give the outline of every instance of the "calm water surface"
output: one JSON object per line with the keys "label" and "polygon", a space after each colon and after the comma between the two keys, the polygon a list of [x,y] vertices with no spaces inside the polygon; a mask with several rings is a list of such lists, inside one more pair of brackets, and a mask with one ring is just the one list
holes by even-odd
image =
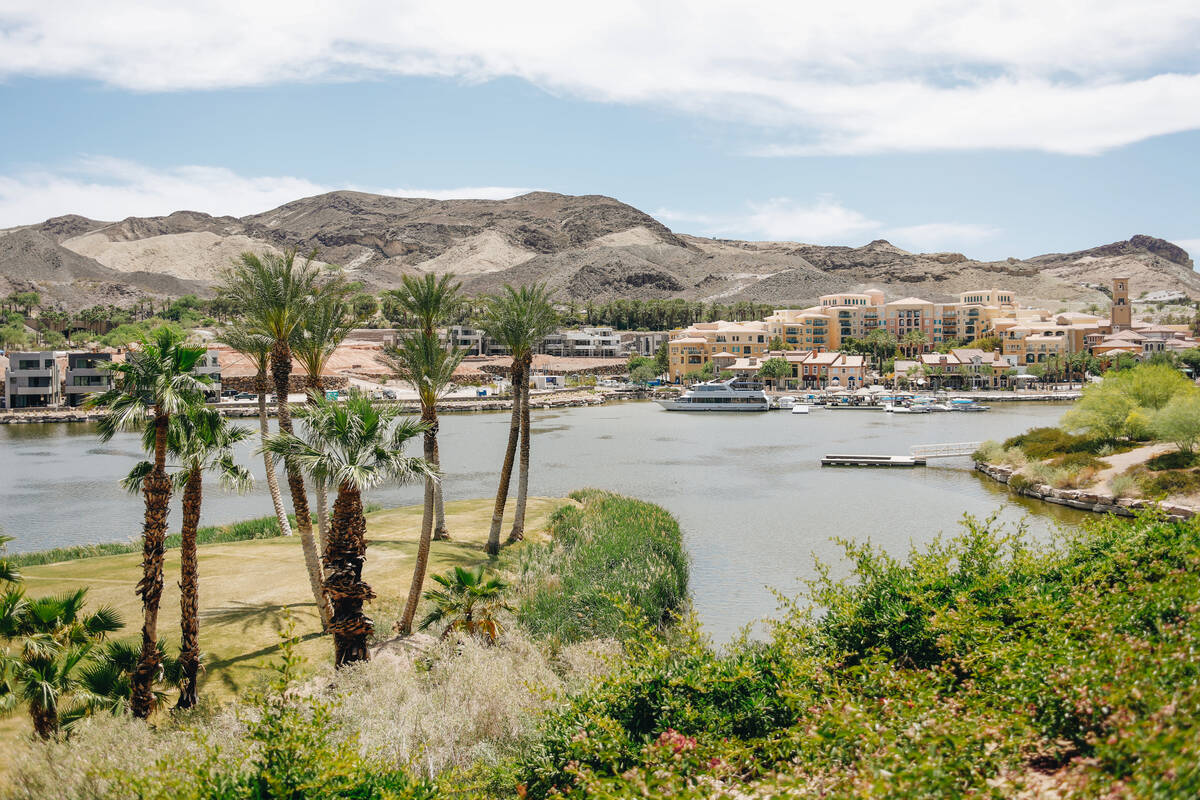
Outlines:
{"label": "calm water surface", "polygon": [[[623,403],[597,407],[535,412],[531,494],[556,496],[590,485],[658,502],[679,517],[693,562],[692,588],[697,610],[714,638],[725,639],[743,625],[772,613],[776,607],[769,586],[793,595],[813,573],[813,556],[837,563],[840,552],[832,537],[868,539],[900,555],[942,531],[954,531],[964,513],[984,517],[996,511],[1009,524],[1024,521],[1035,535],[1046,536],[1057,522],[1080,520],[1084,513],[1009,496],[1004,488],[973,473],[966,458],[933,461],[929,467],[910,469],[822,469],[818,457],[829,452],[905,454],[912,444],[997,439],[1058,421],[1063,405],[997,403],[988,414],[943,413],[897,416],[871,411],[816,411],[803,417],[782,412],[725,415],[669,413],[650,403]],[[11,549],[21,551],[130,538],[140,532],[141,504],[116,484],[140,456],[136,435],[123,434],[106,444],[99,443],[92,424],[0,425],[0,528],[16,538]],[[492,496],[508,430],[508,413],[443,415],[441,449],[448,499]],[[256,491],[244,497],[207,490],[204,524],[218,524],[271,513],[260,460],[249,445],[240,453],[256,474]],[[368,499],[388,506],[422,502],[419,486],[373,490]],[[178,507],[174,507],[170,527],[178,527]]]}

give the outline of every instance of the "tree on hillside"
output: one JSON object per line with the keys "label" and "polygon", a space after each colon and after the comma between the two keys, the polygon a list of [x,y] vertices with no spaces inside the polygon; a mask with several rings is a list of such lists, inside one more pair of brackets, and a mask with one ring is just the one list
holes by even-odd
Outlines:
{"label": "tree on hillside", "polygon": [[139,662],[133,677],[131,708],[135,717],[147,718],[154,707],[153,686],[160,668],[157,634],[158,613],[163,583],[164,544],[172,485],[166,469],[171,418],[203,403],[203,390],[209,383],[208,377],[195,375],[193,370],[205,351],[204,347],[188,347],[179,334],[165,326],[143,339],[137,349],[130,352],[125,361],[106,363],[104,367],[114,373],[114,385],[106,391],[89,396],[85,402],[87,407],[104,409],[105,414],[98,425],[101,440],[107,442],[120,430],[144,430],[148,423],[154,434],[145,438],[153,454],[152,467],[141,480],[144,505],[142,580],[137,584],[143,607],[142,648]]}
{"label": "tree on hillside", "polygon": [[[288,399],[292,366],[292,342],[305,317],[322,301],[346,295],[345,282],[336,276],[323,281],[318,267],[313,263],[315,251],[298,262],[296,250],[291,249],[283,253],[258,255],[245,251],[224,275],[222,288],[242,309],[244,323],[251,329],[271,338],[270,364],[276,397],[276,411],[280,431],[290,433],[293,429]],[[325,605],[320,559],[314,537],[306,489],[301,471],[285,459],[284,465],[312,593],[323,618]]]}
{"label": "tree on hillside", "polygon": [[366,524],[361,493],[387,482],[405,482],[430,476],[434,470],[424,459],[402,455],[407,442],[424,432],[424,425],[408,418],[397,423],[398,409],[393,405],[376,404],[354,389],[343,403],[320,398],[296,411],[296,416],[305,422],[304,438],[285,430],[266,438],[265,449],[277,457],[289,460],[310,477],[336,487],[328,544],[323,555],[325,583],[323,589],[332,602],[333,614],[329,629],[333,636],[336,667],[368,659],[367,643],[373,632],[373,622],[363,611],[363,605],[375,595],[362,576],[366,552]]}

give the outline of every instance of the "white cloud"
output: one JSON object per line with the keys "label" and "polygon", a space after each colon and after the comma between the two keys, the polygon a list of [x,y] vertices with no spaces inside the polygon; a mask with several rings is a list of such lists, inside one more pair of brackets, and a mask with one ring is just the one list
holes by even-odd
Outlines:
{"label": "white cloud", "polygon": [[301,178],[285,176],[243,176],[225,168],[206,166],[154,168],[128,161],[104,157],[92,157],[58,171],[42,170],[0,176],[0,228],[39,222],[50,217],[72,213],[103,220],[117,220],[129,216],[159,216],[183,209],[218,215],[240,216],[265,211],[290,201],[337,189],[352,189],[396,196],[440,199],[463,198],[503,199],[530,191],[514,187],[470,187],[434,190],[348,186],[329,187]]}
{"label": "white cloud", "polygon": [[1180,239],[1172,240],[1174,244],[1178,245],[1188,252],[1193,261],[1196,268],[1200,269],[1200,237],[1193,239]]}
{"label": "white cloud", "polygon": [[216,0],[150,5],[132,0],[69,4],[8,0],[0,14],[0,75],[81,76],[140,91],[204,89],[319,80],[352,80],[381,75],[445,76],[470,81],[515,76],[554,91],[594,100],[662,106],[768,128],[766,154],[852,153],[975,148],[1025,148],[1086,155],[1153,136],[1200,127],[1200,5],[1192,0],[1010,0],[1000,3],[963,3],[958,0],[862,0],[856,3],[803,3],[792,0],[739,4],[710,0],[576,2],[451,0],[435,3],[393,3],[382,0],[319,0],[304,4]]}
{"label": "white cloud", "polygon": [[859,246],[873,239],[884,238],[905,249],[918,252],[929,252],[963,248],[996,236],[1002,231],[994,226],[973,223],[935,222],[904,226],[889,225],[843,205],[834,198],[825,196],[805,205],[790,198],[774,198],[764,203],[749,203],[745,213],[718,216],[663,209],[654,212],[657,218],[682,230],[706,235],[799,242],[815,244]]}
{"label": "white cloud", "polygon": [[993,238],[1001,232],[999,228],[990,225],[967,223],[928,223],[890,228],[883,232],[883,236],[893,243],[904,249],[917,252],[931,252],[951,250],[958,251],[970,245]]}

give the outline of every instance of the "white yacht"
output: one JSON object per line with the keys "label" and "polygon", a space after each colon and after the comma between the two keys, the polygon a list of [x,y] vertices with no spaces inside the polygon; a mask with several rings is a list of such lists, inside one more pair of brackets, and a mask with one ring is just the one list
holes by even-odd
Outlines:
{"label": "white yacht", "polygon": [[728,412],[765,411],[769,409],[770,403],[765,393],[759,385],[731,379],[724,381],[715,381],[695,384],[677,399],[656,401],[667,411],[719,411]]}

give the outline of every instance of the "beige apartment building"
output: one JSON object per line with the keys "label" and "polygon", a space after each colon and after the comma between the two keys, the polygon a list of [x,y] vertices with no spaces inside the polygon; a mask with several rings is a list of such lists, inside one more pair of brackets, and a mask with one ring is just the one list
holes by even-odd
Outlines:
{"label": "beige apartment building", "polygon": [[697,323],[688,327],[673,330],[668,344],[669,362],[668,374],[672,381],[679,381],[685,374],[701,369],[705,362],[712,361],[716,367],[719,363],[730,363],[738,358],[748,356],[761,356],[767,352],[770,337],[767,322],[738,322],[718,321],[709,323]]}

